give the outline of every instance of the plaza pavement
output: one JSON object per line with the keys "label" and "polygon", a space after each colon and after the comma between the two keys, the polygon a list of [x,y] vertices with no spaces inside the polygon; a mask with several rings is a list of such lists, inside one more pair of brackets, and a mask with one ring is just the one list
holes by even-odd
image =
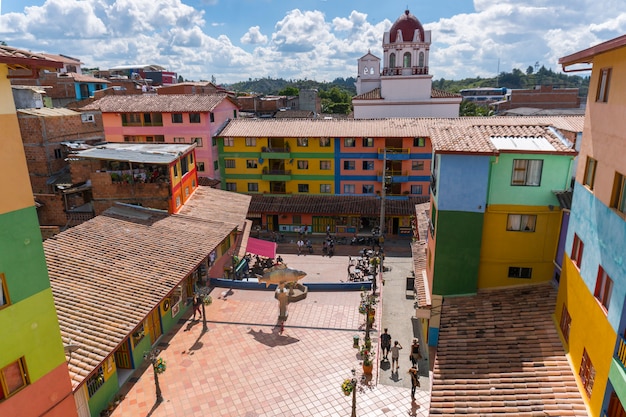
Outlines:
{"label": "plaza pavement", "polygon": [[[170,333],[163,336],[158,344],[168,369],[158,377],[164,401],[158,405],[155,401],[155,384],[152,370],[144,364],[122,388],[124,398],[111,415],[115,417],[224,416],[258,417],[266,416],[351,416],[352,396],[345,396],[341,390],[341,384],[354,368],[358,379],[362,378],[362,370],[357,351],[353,346],[353,335],[358,334],[363,339],[364,316],[358,313],[360,292],[309,292],[307,299],[289,305],[287,320],[282,334],[277,326],[278,304],[272,291],[230,290],[215,288],[212,293],[213,303],[206,308],[208,332],[202,333],[202,320],[191,322],[189,313]],[[417,334],[411,318],[414,300],[407,298],[404,288],[407,276],[412,268],[407,241],[398,243],[397,252],[389,244],[385,265],[392,269],[384,274],[385,286],[378,286],[383,301],[377,306],[375,327],[371,334],[374,345],[378,349],[378,335],[382,327],[388,327],[393,338],[398,339],[405,348],[400,355],[400,372],[392,374],[386,363],[376,360],[372,377],[361,380],[357,393],[357,416],[427,416],[430,399],[427,359],[420,363],[421,387],[413,403],[410,398],[410,388],[408,351],[413,336]],[[348,256],[323,257],[318,255],[296,256],[290,244],[282,244],[278,249],[288,266],[309,273],[302,282],[338,282],[347,280]],[[338,253],[358,251],[356,247],[338,247]]]}

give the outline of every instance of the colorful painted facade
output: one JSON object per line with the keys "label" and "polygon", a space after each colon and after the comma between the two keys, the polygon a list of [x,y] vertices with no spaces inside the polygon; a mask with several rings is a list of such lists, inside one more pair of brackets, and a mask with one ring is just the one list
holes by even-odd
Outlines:
{"label": "colorful painted facade", "polygon": [[[212,276],[222,277],[224,263],[230,264],[233,250],[241,245],[243,227],[250,197],[202,187],[191,198],[190,204],[183,207],[177,215],[136,206],[116,205],[93,219],[58,234],[43,243],[62,335],[72,345],[72,354],[68,357],[70,378],[80,417],[98,417],[102,411],[114,406],[121,386],[145,363],[145,354],[155,347],[164,335],[180,324],[190,306],[190,299]],[[212,275],[212,270],[218,270],[220,275]]]}
{"label": "colorful painted facade", "polygon": [[617,417],[625,415],[626,393],[626,311],[625,307],[626,275],[626,157],[624,108],[626,104],[626,35],[559,59],[565,70],[581,67],[592,69],[582,142],[579,158],[580,163],[577,171],[555,315],[560,326],[562,338],[581,391],[593,416]]}
{"label": "colorful painted facade", "polygon": [[214,135],[227,121],[238,117],[238,105],[225,94],[142,94],[140,95],[106,96],[82,108],[81,110],[101,110],[105,135],[107,142],[118,143],[128,142],[182,144],[197,143],[196,151],[198,176],[219,179],[218,148]]}
{"label": "colorful painted facade", "polygon": [[95,213],[99,215],[117,202],[121,202],[168,211],[170,213],[177,213],[198,187],[198,180],[196,167],[195,144],[150,144],[128,143],[110,143],[99,145],[88,150],[79,151],[71,156],[72,179],[74,183],[91,181],[92,201]]}
{"label": "colorful painted facade", "polygon": [[222,183],[222,188],[242,193],[381,196],[384,178],[387,196],[397,198],[426,195],[429,181],[431,147],[429,138],[423,134],[428,130],[416,120],[398,125],[391,119],[369,120],[270,120],[241,119],[231,121],[220,134],[219,148]]}
{"label": "colorful painted facade", "polygon": [[65,354],[42,246],[42,240],[33,199],[20,131],[8,76],[12,71],[31,70],[36,71],[41,68],[58,68],[63,65],[59,62],[49,61],[45,57],[0,45],[0,118],[2,150],[0,154],[0,184],[5,196],[0,203],[0,416],[42,416],[51,417],[76,416],[77,412],[72,393]]}
{"label": "colorful painted facade", "polygon": [[519,126],[467,124],[463,127],[435,130],[432,135],[434,146],[434,165],[431,189],[431,222],[428,250],[427,270],[433,294],[446,295],[474,294],[479,289],[543,282],[553,278],[553,261],[559,237],[561,214],[554,191],[568,189],[571,179],[573,161],[576,153],[571,142],[548,125]]}

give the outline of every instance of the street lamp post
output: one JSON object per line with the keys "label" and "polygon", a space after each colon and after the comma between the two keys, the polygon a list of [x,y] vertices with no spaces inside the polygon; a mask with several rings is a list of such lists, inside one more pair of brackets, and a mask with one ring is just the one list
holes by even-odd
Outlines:
{"label": "street lamp post", "polygon": [[351,381],[352,385],[352,410],[351,417],[357,417],[356,412],[356,396],[357,384],[357,380],[355,375],[356,373],[355,369],[352,369],[352,377]]}
{"label": "street lamp post", "polygon": [[204,303],[205,297],[209,296],[210,290],[210,288],[206,287],[199,287],[196,292],[201,298],[202,309],[203,329],[203,333],[208,331],[207,320],[206,321],[205,301]]}
{"label": "street lamp post", "polygon": [[162,393],[161,390],[158,378],[157,365],[158,357],[160,350],[156,348],[144,354],[144,358],[148,360],[151,364],[153,370],[155,382],[156,396],[156,402],[159,403],[163,401]]}

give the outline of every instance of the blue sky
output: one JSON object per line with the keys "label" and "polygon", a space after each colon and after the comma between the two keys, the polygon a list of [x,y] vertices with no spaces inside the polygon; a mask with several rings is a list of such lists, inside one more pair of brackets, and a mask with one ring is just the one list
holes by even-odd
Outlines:
{"label": "blue sky", "polygon": [[558,71],[558,58],[626,33],[626,8],[623,0],[459,0],[414,1],[400,0],[373,1],[369,0],[23,0],[0,0],[0,39],[12,46],[33,51],[63,54],[79,58],[86,67],[106,68],[128,64],[160,64],[190,80],[210,79],[213,75],[219,84],[264,77],[305,78],[328,82],[338,77],[356,76],[356,60],[369,51],[382,58],[382,35],[407,7],[432,34],[430,72],[434,78],[458,79],[477,76],[492,77],[499,71],[523,70],[536,63]]}

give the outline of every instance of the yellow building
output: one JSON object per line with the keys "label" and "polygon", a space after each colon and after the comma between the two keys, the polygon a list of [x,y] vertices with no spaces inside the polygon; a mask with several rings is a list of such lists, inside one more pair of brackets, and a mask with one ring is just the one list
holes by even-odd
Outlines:
{"label": "yellow building", "polygon": [[626,341],[623,334],[626,329],[625,291],[626,287],[626,151],[624,108],[626,104],[626,42],[625,35],[559,59],[565,70],[592,70],[588,95],[584,128],[574,189],[571,213],[565,246],[565,253],[555,313],[556,319],[560,326],[562,338],[581,391],[593,416],[617,417],[626,415]]}

